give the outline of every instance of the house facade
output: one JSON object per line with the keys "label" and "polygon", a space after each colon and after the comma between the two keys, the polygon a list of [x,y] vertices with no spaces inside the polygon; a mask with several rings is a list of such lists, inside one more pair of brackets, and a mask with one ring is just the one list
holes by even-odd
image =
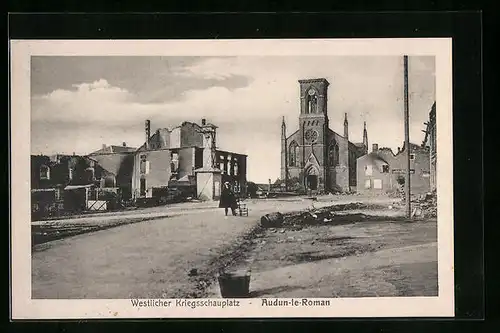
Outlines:
{"label": "house facade", "polygon": [[[399,149],[395,155],[390,148],[378,148],[378,144],[373,144],[371,152],[357,159],[357,192],[362,193],[380,194],[387,193],[399,190],[404,185],[407,159],[406,148],[404,144],[402,149]],[[410,184],[412,193],[416,194],[427,193],[430,189],[430,169],[429,150],[425,147],[414,144],[410,144]]]}
{"label": "house facade", "polygon": [[356,164],[357,158],[367,153],[368,143],[368,136],[365,122],[363,136],[363,143],[356,144],[349,141],[349,136],[347,114],[345,114],[343,135],[338,134],[329,128],[327,97],[329,82],[323,78],[315,79],[299,80],[300,94],[300,100],[299,129],[288,136],[284,118],[281,127],[281,178],[287,185],[290,179],[296,179],[300,187],[307,190],[334,192],[348,192],[356,187]]}

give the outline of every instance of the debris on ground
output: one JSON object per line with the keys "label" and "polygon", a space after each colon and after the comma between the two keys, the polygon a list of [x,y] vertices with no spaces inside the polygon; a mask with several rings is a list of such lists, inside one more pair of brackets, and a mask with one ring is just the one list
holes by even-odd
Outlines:
{"label": "debris on ground", "polygon": [[[437,197],[435,189],[433,192],[430,192],[419,195],[412,196],[411,203],[414,208],[412,210],[412,217],[429,218],[433,218],[437,217]],[[403,200],[402,205],[405,201]]]}
{"label": "debris on ground", "polygon": [[374,216],[352,211],[364,209],[387,209],[387,206],[371,204],[353,203],[347,204],[340,204],[311,211],[296,212],[283,214],[283,220],[280,227],[289,228],[293,230],[299,230],[308,225],[319,225],[357,222],[369,220],[382,220],[388,218],[385,216]]}
{"label": "debris on ground", "polygon": [[437,198],[436,191],[432,191],[434,192],[427,193],[421,197],[420,202],[420,208],[422,209],[424,217],[437,217]]}
{"label": "debris on ground", "polygon": [[417,207],[413,209],[411,215],[412,219],[414,217],[421,217],[422,215],[422,210],[419,208]]}
{"label": "debris on ground", "polygon": [[273,213],[267,214],[261,217],[261,226],[264,228],[270,228],[279,227],[282,225],[283,221],[283,216],[280,212],[277,212]]}
{"label": "debris on ground", "polygon": [[314,208],[313,210],[288,213],[282,214],[278,212],[267,214],[261,217],[261,221],[260,226],[274,232],[276,228],[290,227],[295,228],[302,228],[303,225],[313,225],[329,223],[333,223],[339,221],[351,222],[357,219],[364,220],[368,218],[368,215],[358,213],[342,214],[342,212],[363,209],[387,209],[386,205],[369,204],[359,203],[350,203],[346,204],[337,204],[332,206],[321,208]]}

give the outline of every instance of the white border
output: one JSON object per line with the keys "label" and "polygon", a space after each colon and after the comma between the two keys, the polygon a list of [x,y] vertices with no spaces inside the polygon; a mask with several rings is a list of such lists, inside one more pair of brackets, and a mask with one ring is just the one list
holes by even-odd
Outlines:
{"label": "white border", "polygon": [[[12,274],[12,319],[79,319],[102,318],[178,318],[207,317],[218,318],[239,317],[454,317],[453,230],[452,87],[452,42],[450,38],[420,39],[369,39],[231,40],[69,40],[11,41],[11,130],[12,220],[11,224]],[[168,307],[164,308],[133,308],[129,300],[31,300],[31,264],[30,205],[28,200],[30,191],[30,57],[36,55],[69,55],[118,56],[123,55],[164,56],[255,55],[371,55],[404,55],[412,56],[419,55],[434,55],[436,60],[437,150],[439,155],[437,167],[438,211],[438,263],[439,297],[333,298],[329,307],[262,307],[259,299],[240,300],[241,307],[211,308]]]}

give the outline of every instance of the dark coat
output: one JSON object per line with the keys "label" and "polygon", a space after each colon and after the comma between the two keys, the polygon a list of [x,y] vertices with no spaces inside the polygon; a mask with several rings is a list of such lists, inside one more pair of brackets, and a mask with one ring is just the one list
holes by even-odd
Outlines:
{"label": "dark coat", "polygon": [[219,208],[236,208],[237,206],[236,196],[235,196],[234,192],[230,189],[223,187],[223,188],[221,192],[219,204]]}

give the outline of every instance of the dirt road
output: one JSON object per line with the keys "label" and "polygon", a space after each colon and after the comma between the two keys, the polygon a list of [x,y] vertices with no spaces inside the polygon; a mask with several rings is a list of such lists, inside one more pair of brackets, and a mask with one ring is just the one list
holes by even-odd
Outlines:
{"label": "dirt road", "polygon": [[[258,223],[262,215],[271,211],[289,211],[308,208],[312,203],[308,200],[262,200],[249,203],[250,217],[224,217],[222,211],[214,208],[198,209],[185,209],[169,217],[120,226],[51,242],[34,249],[32,256],[32,298],[92,298],[103,299],[107,298],[188,297],[195,297],[204,286],[202,277],[211,275],[222,262],[219,258],[228,254]],[[314,205],[318,206],[331,205],[333,201],[325,200]],[[192,269],[197,269],[197,276],[193,278],[188,275]],[[101,218],[100,223],[106,223],[106,219]],[[353,201],[360,200],[354,196]]]}

